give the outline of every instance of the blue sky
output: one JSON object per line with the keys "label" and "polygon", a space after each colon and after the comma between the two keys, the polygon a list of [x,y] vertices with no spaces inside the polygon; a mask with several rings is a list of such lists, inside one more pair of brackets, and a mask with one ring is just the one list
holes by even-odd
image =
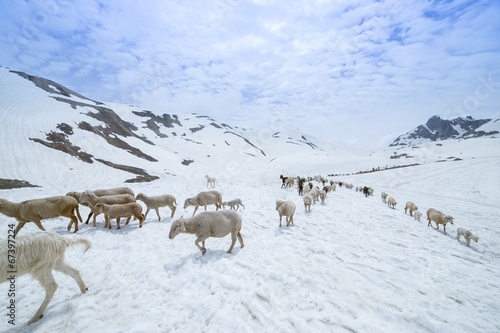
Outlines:
{"label": "blue sky", "polygon": [[325,140],[368,147],[388,144],[397,136],[414,128],[436,113],[444,118],[470,115],[475,118],[500,117],[500,1],[369,1],[325,0],[297,1],[245,0],[183,1],[78,0],[14,1],[0,0],[0,65],[51,79],[95,100],[138,105],[146,109],[169,113],[197,112],[230,124],[268,129],[292,127]]}

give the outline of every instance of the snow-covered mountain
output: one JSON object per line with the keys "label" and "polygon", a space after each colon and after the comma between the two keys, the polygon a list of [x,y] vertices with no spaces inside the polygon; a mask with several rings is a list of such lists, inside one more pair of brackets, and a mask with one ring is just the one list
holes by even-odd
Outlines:
{"label": "snow-covered mountain", "polygon": [[389,146],[415,145],[423,142],[447,140],[450,139],[465,139],[481,137],[490,137],[497,136],[500,132],[500,118],[492,119],[475,119],[470,116],[465,117],[459,117],[449,120],[442,119],[437,114],[428,120],[425,125],[421,125],[410,131],[397,137]]}

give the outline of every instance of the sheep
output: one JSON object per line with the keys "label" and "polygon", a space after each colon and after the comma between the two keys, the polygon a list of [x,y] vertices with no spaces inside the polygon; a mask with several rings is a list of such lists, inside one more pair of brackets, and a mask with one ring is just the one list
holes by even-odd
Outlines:
{"label": "sheep", "polygon": [[[58,287],[51,270],[55,270],[69,276],[75,280],[79,287],[82,294],[86,293],[88,289],[81,276],[79,271],[65,263],[64,258],[65,251],[69,246],[80,245],[85,245],[85,252],[90,248],[91,243],[88,239],[82,238],[69,239],[52,232],[39,232],[30,234],[25,236],[15,237],[15,240],[10,238],[0,241],[0,283],[8,281],[12,284],[18,276],[29,274],[40,283],[45,290],[45,298],[36,312],[33,317],[29,320],[28,325],[36,322],[43,317],[44,312],[56,291]],[[14,256],[10,253],[15,253],[15,263],[8,259]]]}
{"label": "sheep", "polygon": [[413,212],[418,210],[418,208],[413,202],[409,201],[408,201],[404,209],[405,213],[406,214],[409,209],[409,212],[410,216],[413,216]]}
{"label": "sheep", "polygon": [[139,226],[141,229],[145,218],[143,213],[142,215],[142,207],[139,203],[135,202],[129,202],[131,203],[117,204],[110,205],[103,203],[99,203],[94,206],[94,210],[97,214],[104,213],[106,222],[105,225],[111,230],[110,218],[116,218],[117,229],[121,229],[120,224],[120,217],[127,217],[126,224],[127,226],[132,216],[139,220]]}
{"label": "sheep", "polygon": [[18,203],[11,202],[5,199],[0,199],[0,212],[5,215],[14,218],[19,221],[14,234],[17,235],[22,227],[28,222],[34,222],[40,230],[46,231],[45,230],[41,223],[41,220],[55,218],[62,216],[71,218],[70,222],[66,230],[70,231],[73,223],[75,224],[74,234],[78,231],[78,221],[81,217],[78,206],[78,201],[72,197],[68,196],[55,196],[50,197],[29,200]]}
{"label": "sheep", "polygon": [[426,213],[427,213],[428,226],[431,226],[431,221],[433,221],[436,223],[436,227],[437,231],[439,228],[439,224],[443,224],[444,233],[446,236],[446,225],[448,222],[454,225],[453,220],[454,219],[452,216],[444,214],[437,210],[433,208],[429,208]]}
{"label": "sheep", "polygon": [[319,193],[319,197],[321,201],[322,204],[325,204],[326,196],[327,196],[327,192],[325,190],[321,190]]}
{"label": "sheep", "polygon": [[310,194],[305,194],[307,195],[304,195],[303,200],[306,213],[311,211],[311,205],[313,201],[313,200]]}
{"label": "sheep", "polygon": [[238,210],[241,205],[245,210],[245,206],[243,204],[241,199],[233,199],[235,200],[227,201],[223,202],[223,205],[222,203],[224,210],[226,205],[230,207],[230,209]]}
{"label": "sheep", "polygon": [[383,192],[382,191],[381,196],[382,202],[385,203],[387,202],[387,197],[388,197],[387,193]]}
{"label": "sheep", "polygon": [[[94,192],[90,191],[84,191],[81,195],[79,201],[94,208],[92,209],[93,217],[93,227],[96,227],[96,218],[100,213],[95,212],[95,205],[98,203],[103,203],[111,205],[116,204],[123,204],[127,203],[136,202],[136,200],[134,196],[130,194],[121,194],[101,196],[97,196]],[[85,223],[88,224],[88,219]],[[90,214],[89,217],[90,220]]]}
{"label": "sheep", "polygon": [[148,196],[142,193],[138,193],[135,199],[139,200],[144,202],[147,208],[146,212],[144,215],[145,219],[151,209],[155,210],[158,217],[158,221],[162,220],[161,219],[158,208],[168,206],[171,210],[171,219],[174,215],[176,210],[177,201],[176,203],[176,198],[172,195],[167,194],[154,196]]}
{"label": "sheep", "polygon": [[414,219],[415,221],[419,221],[420,222],[421,220],[422,212],[421,212],[417,210],[417,211],[414,212]]}
{"label": "sheep", "polygon": [[[231,210],[223,211],[209,212],[203,212],[194,217],[186,218],[180,218],[172,222],[169,235],[169,239],[173,239],[180,233],[194,234],[196,237],[195,244],[204,256],[206,252],[205,240],[211,237],[221,238],[231,234],[232,241],[227,253],[231,253],[236,242],[237,238],[242,248],[244,247],[243,239],[241,234],[242,220],[239,214]],[[198,245],[202,241],[202,246]]]}
{"label": "sheep", "polygon": [[195,206],[194,210],[193,215],[194,216],[199,206],[204,206],[206,212],[207,208],[207,205],[215,205],[216,211],[220,208],[222,208],[222,195],[217,191],[206,191],[198,193],[195,197],[187,198],[184,204],[184,209],[190,206]]}
{"label": "sheep", "polygon": [[286,225],[289,226],[290,224],[294,224],[293,216],[294,216],[295,211],[296,207],[294,203],[291,201],[287,201],[277,200],[276,203],[276,209],[279,213],[280,221],[279,227],[281,227],[282,221],[282,217],[285,216],[286,218]]}
{"label": "sheep", "polygon": [[470,246],[470,241],[471,239],[475,241],[477,243],[479,239],[480,238],[472,234],[472,232],[464,228],[461,228],[461,227],[456,230],[456,238],[460,243],[460,236],[462,236],[465,238],[466,244],[469,248]]}
{"label": "sheep", "polygon": [[206,187],[208,188],[210,184],[212,186],[210,187],[215,187],[216,178],[208,176],[207,174],[205,177],[207,180],[207,185]]}
{"label": "sheep", "polygon": [[392,197],[389,197],[387,200],[388,206],[391,208],[395,209],[396,204],[397,204],[396,200]]}

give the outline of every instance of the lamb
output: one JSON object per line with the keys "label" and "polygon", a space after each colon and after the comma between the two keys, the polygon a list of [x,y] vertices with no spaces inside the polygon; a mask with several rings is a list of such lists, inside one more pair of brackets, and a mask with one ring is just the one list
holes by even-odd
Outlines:
{"label": "lamb", "polygon": [[293,216],[294,216],[295,211],[296,207],[294,203],[291,201],[287,201],[277,200],[276,203],[276,209],[279,213],[280,221],[280,225],[279,225],[281,228],[282,221],[282,217],[285,216],[286,218],[286,225],[289,226],[290,224],[294,224]]}
{"label": "lamb", "polygon": [[[210,212],[203,212],[194,217],[186,218],[180,218],[172,222],[169,235],[169,239],[173,239],[180,233],[194,234],[196,237],[195,244],[204,256],[206,252],[205,240],[211,237],[221,238],[231,234],[232,241],[227,253],[231,253],[236,242],[237,238],[242,248],[244,247],[243,239],[241,234],[242,220],[238,213],[230,210],[226,211]],[[202,241],[202,246],[198,245]]]}
{"label": "lamb", "polygon": [[222,203],[224,210],[226,205],[230,207],[230,209],[238,210],[240,206],[243,206],[243,209],[245,209],[245,207],[243,204],[241,199],[233,199],[235,200],[227,201],[223,202],[223,205]]}
{"label": "lamb", "polygon": [[[94,192],[90,191],[84,191],[80,197],[79,202],[83,203],[93,208],[91,213],[93,213],[93,227],[96,227],[96,218],[100,213],[95,212],[95,205],[98,203],[104,203],[109,205],[130,203],[133,202],[137,202],[133,195],[129,194],[123,194],[109,195],[98,197]],[[88,219],[85,223],[88,224]],[[89,215],[89,220],[90,218],[91,215]]]}
{"label": "lamb", "polygon": [[422,212],[421,212],[417,210],[417,211],[414,212],[414,219],[415,221],[419,221],[420,222],[421,220]]}
{"label": "lamb", "polygon": [[470,241],[471,239],[475,241],[477,243],[479,239],[480,238],[472,234],[472,232],[464,228],[461,228],[461,227],[457,229],[456,234],[456,238],[460,243],[460,236],[462,236],[465,238],[466,244],[469,248],[470,246]]}
{"label": "lamb", "polygon": [[396,204],[397,204],[396,200],[392,197],[389,197],[387,200],[388,206],[391,208],[395,209]]}
{"label": "lamb", "polygon": [[41,220],[46,219],[50,219],[60,217],[68,217],[71,219],[66,230],[70,231],[73,224],[75,224],[74,234],[78,231],[78,221],[81,217],[78,206],[78,201],[72,197],[68,196],[55,196],[38,199],[33,199],[17,203],[11,202],[5,199],[0,199],[0,212],[7,216],[15,218],[18,220],[18,224],[15,230],[15,235],[17,235],[22,227],[28,222],[34,222],[40,230],[46,231],[45,230],[41,223]]}
{"label": "lamb", "polygon": [[387,202],[387,197],[388,197],[387,193],[383,192],[381,194],[382,202],[385,203]]}
{"label": "lamb", "polygon": [[426,213],[427,213],[428,226],[431,226],[431,221],[433,221],[436,223],[436,227],[437,231],[439,228],[439,224],[443,224],[444,233],[446,236],[446,225],[449,221],[452,225],[453,223],[453,217],[449,215],[447,215],[433,208],[429,208]]}
{"label": "lamb", "polygon": [[313,201],[313,200],[310,194],[305,194],[307,195],[304,195],[303,200],[306,213],[311,211],[311,205]]}
{"label": "lamb", "polygon": [[94,206],[94,210],[97,214],[104,213],[106,222],[104,225],[111,229],[110,218],[116,218],[117,224],[117,229],[121,229],[120,224],[120,217],[127,217],[126,224],[127,226],[132,216],[139,220],[139,226],[141,229],[145,218],[143,213],[142,215],[142,207],[139,203],[135,202],[130,202],[130,203],[107,205],[109,204],[99,203]]}
{"label": "lamb", "polygon": [[418,210],[418,208],[413,202],[409,201],[408,201],[404,209],[405,213],[406,214],[409,209],[410,216],[413,216],[413,212]]}
{"label": "lamb", "polygon": [[193,215],[194,216],[199,206],[204,206],[206,212],[207,208],[207,205],[215,205],[216,211],[220,208],[222,208],[222,195],[217,191],[206,191],[198,193],[195,197],[185,199],[184,208],[185,209],[190,206],[195,206],[194,210]]}
{"label": "lamb", "polygon": [[[28,325],[36,322],[43,317],[44,312],[56,291],[58,287],[51,270],[55,270],[67,275],[74,279],[78,285],[82,294],[86,293],[88,289],[82,279],[79,271],[64,262],[64,255],[67,247],[81,244],[85,246],[85,252],[90,248],[91,243],[88,239],[82,238],[69,239],[52,232],[38,232],[12,239],[10,234],[8,239],[0,241],[0,283],[8,281],[12,284],[18,276],[29,274],[40,283],[45,290],[45,298],[36,312],[33,317],[29,320]],[[12,245],[15,244],[15,262],[14,264],[7,258],[12,258]]]}
{"label": "lamb", "polygon": [[207,180],[207,188],[208,188],[210,184],[212,186],[210,187],[215,187],[216,178],[208,176],[207,174],[205,177]]}
{"label": "lamb", "polygon": [[145,219],[151,209],[155,210],[158,217],[158,221],[162,220],[161,219],[158,208],[168,206],[171,210],[171,219],[174,216],[176,209],[177,202],[174,196],[168,194],[153,196],[148,196],[142,193],[136,195],[136,199],[144,202],[147,208],[146,212],[144,215]]}

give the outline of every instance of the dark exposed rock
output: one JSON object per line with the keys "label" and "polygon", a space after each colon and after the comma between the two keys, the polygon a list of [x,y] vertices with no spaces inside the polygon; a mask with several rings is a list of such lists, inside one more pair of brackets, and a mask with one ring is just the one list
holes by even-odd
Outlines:
{"label": "dark exposed rock", "polygon": [[129,179],[125,181],[126,183],[149,182],[153,181],[160,178],[157,176],[152,176],[148,174],[145,170],[140,168],[117,164],[112,162],[101,159],[96,159],[96,160],[106,165],[116,169],[139,175],[135,178]]}
{"label": "dark exposed rock", "polygon": [[180,163],[187,166],[195,161],[193,160],[187,160],[185,159]]}
{"label": "dark exposed rock", "polygon": [[68,136],[64,133],[59,133],[52,131],[46,134],[46,141],[36,138],[29,138],[33,141],[44,145],[47,147],[61,151],[77,158],[87,163],[93,163],[93,156],[85,152],[81,151],[80,147],[74,145],[69,141]]}
{"label": "dark exposed rock", "polygon": [[266,155],[263,150],[257,147],[247,139],[240,135],[231,131],[227,131],[223,132],[226,134],[227,133],[232,134],[241,138],[250,145],[261,152],[262,154],[262,155],[266,156]]}
{"label": "dark exposed rock", "polygon": [[188,129],[193,133],[197,132],[201,130],[206,126],[203,125],[198,126],[200,127],[190,128]]}
{"label": "dark exposed rock", "polygon": [[11,179],[6,179],[0,178],[0,189],[12,189],[16,188],[35,187],[39,187],[41,186],[31,184],[28,182],[23,180]]}
{"label": "dark exposed rock", "polygon": [[160,128],[158,124],[160,124],[168,128],[173,128],[175,124],[182,126],[179,120],[177,114],[172,116],[168,114],[164,114],[161,116],[159,116],[150,111],[143,110],[145,111],[134,111],[132,112],[138,116],[148,118],[150,118],[143,122],[146,124],[146,128],[148,128],[160,137],[163,138],[167,138],[168,136],[160,131]]}

